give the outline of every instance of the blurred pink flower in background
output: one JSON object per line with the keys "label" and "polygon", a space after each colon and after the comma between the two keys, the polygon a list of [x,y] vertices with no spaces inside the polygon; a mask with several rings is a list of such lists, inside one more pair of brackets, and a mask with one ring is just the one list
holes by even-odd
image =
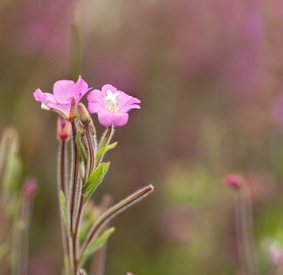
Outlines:
{"label": "blurred pink flower in background", "polygon": [[21,34],[23,34],[22,43],[19,43],[21,49],[28,53],[30,52],[46,50],[52,54],[56,53],[62,55],[66,54],[67,52],[69,41],[69,32],[67,27],[70,19],[68,19],[70,8],[71,6],[69,1],[63,0],[52,0],[48,2],[48,5],[45,5],[45,1],[39,0],[26,0],[23,6],[23,17],[21,27]]}
{"label": "blurred pink flower in background", "polygon": [[198,94],[205,92],[205,88],[209,89],[209,93],[222,93],[225,97],[244,102],[248,99],[254,99],[262,94],[262,85],[264,65],[262,58],[265,42],[264,16],[262,12],[258,0],[248,4],[245,0],[236,1],[234,0],[228,2],[221,0],[204,1],[166,0],[157,12],[156,18],[160,20],[154,29],[159,31],[156,36],[162,49],[161,54],[164,54],[165,64],[171,66],[191,83],[186,85],[194,85],[199,82],[208,84],[205,87],[201,86],[193,87],[193,93]]}
{"label": "blurred pink flower in background", "polygon": [[22,195],[27,199],[31,200],[36,194],[38,190],[38,183],[36,178],[34,177],[28,177],[24,182],[22,189]]}
{"label": "blurred pink flower in background", "polygon": [[269,246],[268,251],[268,255],[273,264],[278,264],[282,260],[283,252],[282,246],[277,242],[274,242]]}
{"label": "blurred pink flower in background", "polygon": [[140,100],[134,97],[128,95],[109,84],[107,84],[102,87],[102,90],[94,90],[88,94],[88,99],[89,103],[88,104],[88,108],[91,113],[97,113],[99,122],[105,126],[111,126],[112,124],[115,126],[121,126],[125,125],[128,121],[129,116],[128,113],[131,109],[140,109],[139,102],[140,104]]}
{"label": "blurred pink flower in background", "polygon": [[233,188],[239,190],[237,189],[241,188],[245,181],[243,177],[241,175],[237,174],[229,174],[225,176],[224,181],[226,185]]}

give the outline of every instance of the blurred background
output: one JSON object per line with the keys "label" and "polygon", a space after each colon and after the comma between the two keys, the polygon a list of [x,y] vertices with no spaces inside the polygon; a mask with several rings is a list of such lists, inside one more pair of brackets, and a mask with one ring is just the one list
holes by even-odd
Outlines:
{"label": "blurred background", "polygon": [[[90,86],[100,89],[102,85],[109,83],[142,100],[142,110],[130,112],[130,121],[125,127],[117,128],[113,141],[119,141],[118,147],[107,154],[106,160],[111,160],[111,168],[95,199],[98,203],[103,193],[111,193],[116,202],[139,188],[150,183],[155,186],[155,193],[111,222],[117,229],[108,244],[106,275],[121,274],[131,271],[136,275],[237,274],[239,266],[235,242],[234,217],[234,193],[223,184],[223,176],[231,171],[242,172],[249,180],[254,211],[256,249],[261,271],[266,272],[271,268],[271,262],[262,244],[266,238],[277,236],[282,225],[283,135],[283,95],[283,0],[146,0],[142,1],[120,0],[81,0],[81,74]],[[32,93],[39,87],[46,92],[52,92],[52,84],[59,79],[71,79],[71,29],[72,5],[68,0],[24,0],[18,1],[0,0],[0,92],[0,131],[11,124],[17,128],[20,138],[20,155],[23,162],[23,176],[35,175],[39,182],[39,192],[34,202],[31,225],[29,274],[59,274],[62,262],[62,254],[58,210],[56,177],[57,144],[56,135],[56,114],[40,110],[40,104],[33,99]],[[94,116],[98,134],[104,131]]]}

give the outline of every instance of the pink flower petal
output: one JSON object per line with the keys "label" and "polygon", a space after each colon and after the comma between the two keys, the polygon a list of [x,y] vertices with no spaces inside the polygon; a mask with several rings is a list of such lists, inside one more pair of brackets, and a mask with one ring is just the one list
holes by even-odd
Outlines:
{"label": "pink flower petal", "polygon": [[88,105],[88,109],[90,113],[98,113],[101,109],[102,108],[101,104],[97,103],[95,103],[89,102]]}
{"label": "pink flower petal", "polygon": [[104,106],[104,97],[102,95],[101,91],[96,89],[92,91],[88,94],[87,99],[89,100],[87,101],[92,101],[94,102],[101,103],[102,106]]}
{"label": "pink flower petal", "polygon": [[93,88],[88,88],[88,84],[83,80],[81,76],[79,76],[78,80],[73,87],[72,91],[70,95],[72,97],[74,97],[77,102],[81,100],[81,99],[88,91],[92,89]]}
{"label": "pink flower petal", "polygon": [[41,101],[43,96],[43,93],[39,88],[37,89],[36,90],[33,94],[34,97],[36,101]]}
{"label": "pink flower petal", "polygon": [[118,126],[124,126],[128,121],[129,116],[128,113],[114,113],[113,115],[113,119],[112,121],[113,125]]}
{"label": "pink flower petal", "polygon": [[[53,90],[53,94],[48,93],[44,93],[39,89],[36,90],[33,95],[36,100],[42,102],[42,106],[46,109],[50,109],[58,113],[68,120],[71,119],[73,120],[76,116],[76,104],[79,102],[83,95],[87,93],[91,88],[88,88],[88,84],[83,80],[81,76],[79,76],[78,80],[75,84],[72,80],[61,80],[54,83]],[[70,117],[71,107],[73,111],[72,117]],[[73,106],[72,104],[73,101]]]}
{"label": "pink flower petal", "polygon": [[127,112],[131,110],[132,109],[138,109],[142,108],[137,104],[140,103],[140,102],[141,101],[136,98],[132,97],[131,99],[122,106],[119,106],[119,111],[122,112]]}
{"label": "pink flower petal", "polygon": [[103,109],[101,109],[98,113],[98,119],[99,121],[102,125],[107,127],[112,125],[113,119],[113,113],[111,113]]}
{"label": "pink flower petal", "polygon": [[34,97],[36,100],[41,102],[48,107],[49,102],[57,103],[55,102],[57,102],[54,96],[55,95],[53,95],[49,93],[44,93],[39,89],[38,89],[33,93]]}
{"label": "pink flower petal", "polygon": [[57,110],[64,114],[65,117],[63,118],[69,118],[70,110],[71,107],[69,103],[65,103],[65,104],[62,103],[60,104],[52,102],[47,102],[49,103],[44,105],[48,106],[48,107],[53,110]]}
{"label": "pink flower petal", "polygon": [[62,100],[62,102],[70,102],[69,94],[72,89],[74,85],[74,82],[70,80],[60,80],[56,82],[55,82],[53,86],[53,92],[55,97]]}
{"label": "pink flower petal", "polygon": [[111,126],[112,124],[116,126],[121,126],[125,125],[128,121],[129,116],[127,112],[133,109],[140,109],[139,105],[140,101],[139,99],[132,97],[121,91],[116,89],[115,87],[109,84],[107,84],[102,87],[102,90],[94,90],[90,92],[87,98],[88,100],[88,108],[91,113],[98,113],[98,119],[101,124],[105,126]]}
{"label": "pink flower petal", "polygon": [[130,96],[125,93],[121,91],[118,91],[121,93],[117,96],[117,100],[119,103],[119,111],[124,112],[128,112],[130,110],[135,108],[140,109],[140,106],[138,105],[141,101],[138,99],[134,97]]}
{"label": "pink flower petal", "polygon": [[102,90],[101,91],[104,98],[107,94],[107,90],[109,90],[113,93],[114,93],[118,91],[117,88],[116,88],[110,84],[105,84],[102,88]]}

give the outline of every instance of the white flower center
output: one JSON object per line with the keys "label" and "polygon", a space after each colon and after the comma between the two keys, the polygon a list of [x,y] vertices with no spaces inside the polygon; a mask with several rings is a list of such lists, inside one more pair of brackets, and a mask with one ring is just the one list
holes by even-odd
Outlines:
{"label": "white flower center", "polygon": [[107,106],[106,107],[108,111],[113,112],[117,112],[118,110],[118,102],[116,98],[120,93],[119,92],[115,92],[114,95],[111,90],[107,90],[107,96],[103,99],[107,102]]}

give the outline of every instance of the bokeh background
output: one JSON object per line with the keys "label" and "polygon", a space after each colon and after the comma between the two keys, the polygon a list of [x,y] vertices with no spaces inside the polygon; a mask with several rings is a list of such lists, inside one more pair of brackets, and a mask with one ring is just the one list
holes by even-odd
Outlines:
{"label": "bokeh background", "polygon": [[[276,237],[282,227],[283,135],[283,100],[281,96],[283,84],[283,0],[142,0],[81,0],[81,74],[90,86],[97,88],[109,83],[142,100],[141,111],[132,111],[128,125],[117,129],[113,140],[119,142],[118,147],[107,155],[111,168],[96,197],[98,203],[103,193],[111,193],[117,201],[146,184],[153,184],[156,190],[151,196],[111,222],[117,228],[108,245],[106,275],[124,274],[130,270],[136,275],[236,274],[240,269],[236,250],[233,207],[234,193],[223,184],[223,176],[231,171],[242,172],[249,180],[254,211],[256,249],[261,271],[266,273],[272,265],[262,244],[266,238]],[[23,176],[35,175],[39,182],[39,192],[34,202],[30,236],[30,251],[29,274],[59,274],[62,261],[56,179],[57,142],[56,137],[56,114],[40,110],[40,104],[33,99],[32,93],[39,87],[44,91],[51,92],[53,83],[58,80],[71,78],[71,30],[72,6],[69,0],[24,0],[18,1],[0,0],[0,92],[0,131],[12,124],[19,132],[21,144],[20,154],[23,162]],[[104,130],[93,116],[99,133]]]}

